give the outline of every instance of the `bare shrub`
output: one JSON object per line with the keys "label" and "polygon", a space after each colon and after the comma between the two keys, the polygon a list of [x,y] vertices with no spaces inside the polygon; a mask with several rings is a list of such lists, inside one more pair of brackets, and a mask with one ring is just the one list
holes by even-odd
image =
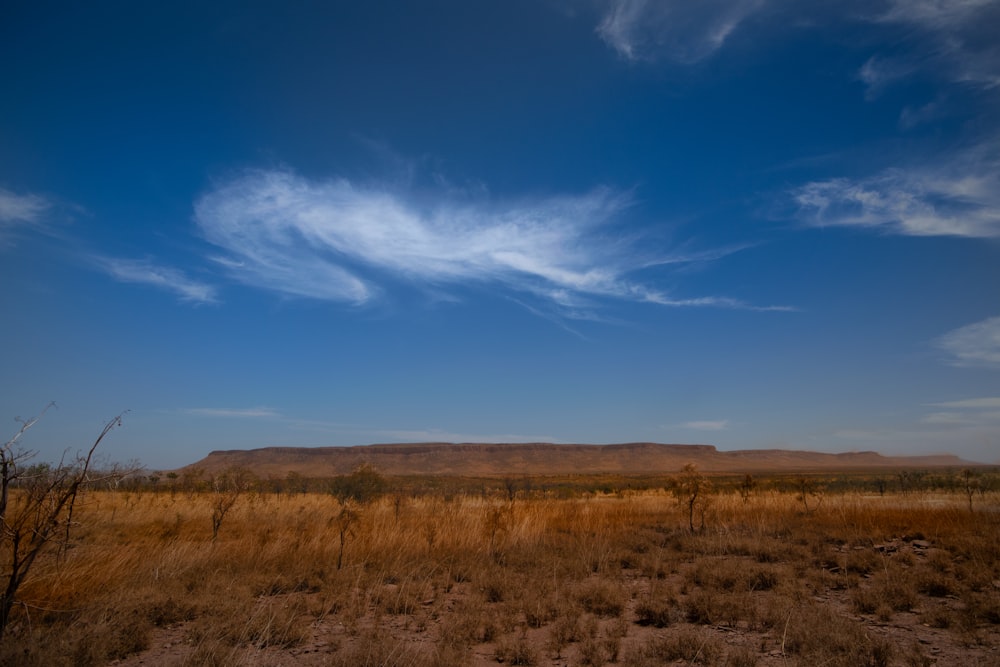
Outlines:
{"label": "bare shrub", "polygon": [[961,597],[966,606],[962,612],[963,623],[967,627],[974,627],[981,624],[1000,625],[1000,591],[995,589],[991,591],[976,592],[971,590]]}
{"label": "bare shrub", "polygon": [[517,666],[525,666],[530,667],[536,665],[538,661],[538,657],[533,647],[523,638],[504,638],[498,644],[495,650],[495,656],[497,661],[508,665]]}
{"label": "bare shrub", "polygon": [[155,598],[140,605],[140,609],[145,618],[156,627],[163,627],[185,621],[189,621],[196,617],[197,608],[187,602],[180,602],[170,595],[165,598]]}
{"label": "bare shrub", "polygon": [[360,513],[351,506],[345,500],[334,519],[334,524],[338,537],[338,548],[336,564],[337,571],[342,568],[345,550],[348,539],[355,535],[354,529],[360,518]]}
{"label": "bare shrub", "polygon": [[698,628],[688,627],[679,627],[676,631],[663,635],[652,636],[644,643],[635,647],[627,653],[623,661],[624,667],[643,667],[667,664],[674,661],[681,660],[687,664],[702,665],[714,665],[721,654],[721,643],[709,632]]}
{"label": "bare shrub", "polygon": [[744,646],[730,649],[726,654],[725,667],[755,667],[758,663],[759,658],[757,653],[751,648]]}
{"label": "bare shrub", "polygon": [[953,578],[938,572],[922,572],[916,576],[916,583],[918,591],[923,594],[933,597],[942,598],[955,593],[956,589],[956,583]]}
{"label": "bare shrub", "polygon": [[578,610],[572,610],[571,612],[560,616],[552,623],[549,629],[549,637],[548,646],[554,655],[559,656],[561,652],[568,644],[580,641],[584,636],[580,624],[580,615]]}
{"label": "bare shrub", "polygon": [[621,588],[613,583],[603,579],[591,578],[586,581],[577,592],[576,597],[584,610],[595,615],[617,617],[623,612],[625,600],[624,594]]}
{"label": "bare shrub", "polygon": [[565,604],[548,592],[539,590],[536,586],[527,589],[521,599],[521,608],[527,624],[530,628],[540,628],[557,618]]}
{"label": "bare shrub", "polygon": [[746,584],[750,591],[769,591],[775,588],[779,582],[779,577],[776,571],[772,568],[764,568],[759,567],[755,568],[751,568],[747,576]]}
{"label": "bare shrub", "polygon": [[921,614],[921,621],[931,627],[941,629],[949,629],[955,622],[955,615],[951,610],[944,606],[936,605]]}
{"label": "bare shrub", "polygon": [[[27,465],[37,453],[20,447],[20,439],[53,404],[49,404],[38,417],[20,421],[22,428],[0,448],[0,553],[5,569],[6,582],[0,595],[0,639],[6,630],[20,589],[39,555],[50,546],[63,550],[68,547],[77,499],[84,487],[97,481],[91,477],[91,469],[97,447],[108,433],[121,424],[122,414],[108,421],[88,451],[69,460],[64,457],[55,467],[47,464]],[[110,470],[103,478],[108,479],[120,474],[119,470]]]}
{"label": "bare shrub", "polygon": [[442,619],[440,630],[441,643],[457,647],[467,647],[474,643],[481,643],[491,641],[501,633],[495,617],[486,607],[481,600],[471,598],[458,603],[453,613]]}
{"label": "bare shrub", "polygon": [[130,655],[141,652],[149,647],[151,624],[139,614],[134,611],[126,614],[105,614],[94,622],[86,624],[75,633],[79,638],[74,649],[74,664],[79,665],[96,665],[125,658]]}
{"label": "bare shrub", "polygon": [[627,621],[623,618],[618,618],[606,628],[606,635],[604,643],[605,653],[610,662],[618,662],[622,640],[627,636],[629,627]]}
{"label": "bare shrub", "polygon": [[480,589],[486,602],[491,603],[498,603],[502,602],[506,599],[510,583],[508,575],[502,570],[498,569],[492,569],[481,578]]}
{"label": "bare shrub", "polygon": [[637,625],[661,628],[666,627],[676,620],[681,613],[676,592],[662,584],[651,586],[649,593],[640,600],[635,609]]}
{"label": "bare shrub", "polygon": [[868,585],[854,589],[851,593],[851,600],[856,611],[867,614],[877,613],[882,620],[886,620],[895,612],[909,611],[917,605],[918,597],[912,583],[900,577],[891,577],[884,575],[877,575]]}
{"label": "bare shrub", "polygon": [[913,642],[907,651],[903,655],[903,664],[909,667],[931,667],[935,664],[935,660],[925,654],[919,642]]}
{"label": "bare shrub", "polygon": [[603,667],[609,659],[606,653],[606,644],[594,638],[588,637],[580,644],[579,651],[579,665],[587,667]]}
{"label": "bare shrub", "polygon": [[824,607],[811,605],[794,610],[789,617],[784,630],[782,645],[784,650],[809,660],[831,666],[854,667],[860,666],[881,667],[889,663],[893,647],[884,640],[868,633],[863,626]]}
{"label": "bare shrub", "polygon": [[802,503],[804,511],[808,514],[816,511],[823,500],[823,489],[821,484],[811,477],[805,476],[801,476],[795,479],[796,498]]}
{"label": "bare shrub", "polygon": [[[414,646],[404,641],[388,636],[383,632],[372,632],[359,637],[351,646],[337,652],[332,656],[327,664],[331,667],[432,667],[436,664],[443,665],[450,663],[443,661],[437,661]],[[444,651],[437,656],[444,657]],[[459,665],[459,662],[449,664]]]}
{"label": "bare shrub", "polygon": [[195,621],[190,631],[191,637],[201,642],[219,639],[231,646],[249,646],[259,649],[270,647],[289,647],[296,646],[308,637],[308,624],[302,599],[263,598],[249,609],[233,601],[220,601],[215,608]]}
{"label": "bare shrub", "polygon": [[210,500],[212,512],[212,542],[216,541],[222,524],[225,517],[234,506],[241,496],[251,490],[254,480],[253,475],[245,469],[236,467],[228,470],[218,475],[213,476],[209,481],[212,492]]}
{"label": "bare shrub", "polygon": [[690,463],[685,465],[680,474],[674,481],[673,491],[685,510],[690,532],[696,532],[695,523],[695,517],[697,513],[700,522],[697,530],[705,530],[705,514],[712,488],[712,482],[700,472],[695,464]]}

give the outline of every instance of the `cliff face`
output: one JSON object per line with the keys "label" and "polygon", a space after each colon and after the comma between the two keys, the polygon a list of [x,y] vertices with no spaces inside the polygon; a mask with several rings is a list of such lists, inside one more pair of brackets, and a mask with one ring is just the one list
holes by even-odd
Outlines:
{"label": "cliff face", "polygon": [[379,444],[351,447],[271,447],[249,450],[214,450],[204,459],[187,467],[212,472],[235,466],[246,467],[261,476],[283,476],[291,472],[311,477],[324,477],[348,473],[363,463],[372,464],[385,475],[449,475],[472,476],[586,474],[652,474],[676,472],[690,462],[706,472],[762,472],[858,470],[862,469],[960,466],[969,464],[953,455],[905,457],[886,457],[874,452],[857,452],[834,454],[789,450],[747,450],[720,452],[714,446],[647,443],[633,443],[605,445],[532,443],[528,444],[417,443],[413,444]]}

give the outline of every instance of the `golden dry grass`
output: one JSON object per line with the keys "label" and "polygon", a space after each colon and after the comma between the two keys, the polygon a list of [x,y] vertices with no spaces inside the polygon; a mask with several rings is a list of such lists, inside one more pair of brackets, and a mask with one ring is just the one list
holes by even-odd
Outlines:
{"label": "golden dry grass", "polygon": [[328,494],[243,495],[227,516],[213,543],[210,494],[89,492],[80,504],[74,544],[61,563],[51,556],[39,561],[19,594],[22,601],[0,651],[0,663],[15,665],[127,664],[146,652],[158,664],[460,665],[483,664],[661,665],[667,664],[742,665],[921,665],[936,657],[963,656],[963,665],[996,664],[1000,619],[1000,497],[984,493],[971,513],[960,494],[830,495],[811,513],[791,493],[759,492],[745,502],[735,493],[711,496],[703,532],[690,533],[684,509],[664,490],[560,499],[471,496],[386,497],[355,507],[340,554],[340,503]]}

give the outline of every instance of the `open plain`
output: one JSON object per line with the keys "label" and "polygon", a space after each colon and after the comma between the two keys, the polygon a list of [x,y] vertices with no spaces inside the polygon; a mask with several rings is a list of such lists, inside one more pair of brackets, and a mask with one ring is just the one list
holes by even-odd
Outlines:
{"label": "open plain", "polygon": [[711,477],[691,468],[656,483],[631,483],[627,477],[579,478],[572,484],[536,478],[453,481],[431,492],[418,481],[383,477],[370,467],[325,483],[294,476],[269,483],[233,473],[199,480],[177,478],[88,492],[80,499],[69,549],[44,553],[25,582],[0,651],[0,663],[10,665],[621,665],[629,667],[660,665],[1000,665],[1000,498],[989,472],[978,473],[975,487],[962,487],[960,471],[936,472],[937,488],[900,486],[909,475]]}

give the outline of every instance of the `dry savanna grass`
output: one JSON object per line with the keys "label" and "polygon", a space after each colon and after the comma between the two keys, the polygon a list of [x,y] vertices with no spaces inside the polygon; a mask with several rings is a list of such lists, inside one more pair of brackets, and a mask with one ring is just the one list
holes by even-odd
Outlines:
{"label": "dry savanna grass", "polygon": [[982,493],[971,512],[961,493],[826,495],[818,507],[806,507],[793,491],[716,492],[701,509],[705,527],[692,533],[685,499],[659,489],[561,498],[503,494],[385,495],[365,504],[316,493],[243,493],[224,516],[213,541],[213,493],[88,492],[79,502],[72,548],[59,558],[49,552],[39,560],[19,592],[20,601],[0,650],[0,663],[8,665],[571,665],[844,665],[996,665],[1000,657],[1000,496]]}

